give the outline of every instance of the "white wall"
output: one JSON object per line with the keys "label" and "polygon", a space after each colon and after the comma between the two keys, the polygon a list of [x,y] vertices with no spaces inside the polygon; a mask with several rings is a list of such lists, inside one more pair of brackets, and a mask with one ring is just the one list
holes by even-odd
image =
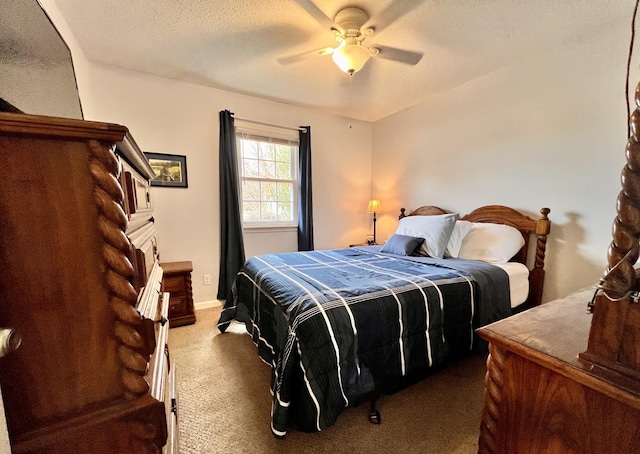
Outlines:
{"label": "white wall", "polygon": [[[90,63],[88,72],[91,103],[85,106],[85,119],[113,122],[127,126],[143,151],[187,155],[188,189],[153,187],[154,214],[159,235],[161,261],[191,260],[193,264],[194,299],[197,303],[214,300],[216,295],[219,261],[219,189],[218,166],[219,111],[229,109],[239,117],[288,126],[311,125],[315,243],[316,249],[342,247],[365,240],[368,225],[365,211],[370,194],[372,126],[367,123],[353,122],[353,129],[348,129],[348,119],[319,113],[310,110],[224,91]],[[293,232],[246,235],[246,257],[260,253],[296,250],[297,233]],[[203,286],[203,274],[212,274],[213,285]]]}
{"label": "white wall", "polygon": [[[625,162],[626,122],[624,83],[629,34],[627,23],[619,23],[606,30],[538,56],[528,56],[521,61],[375,123],[373,169],[374,194],[389,208],[379,222],[381,238],[387,238],[396,229],[396,209],[431,204],[465,213],[485,204],[505,204],[536,218],[541,207],[550,207],[552,226],[547,248],[545,302],[597,281],[605,268],[611,227],[615,214],[615,201],[620,188],[620,172]],[[633,85],[639,79],[636,69],[631,79]]]}

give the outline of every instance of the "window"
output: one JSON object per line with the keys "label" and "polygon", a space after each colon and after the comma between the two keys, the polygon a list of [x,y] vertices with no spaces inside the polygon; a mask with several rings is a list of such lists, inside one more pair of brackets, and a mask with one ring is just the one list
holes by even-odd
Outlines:
{"label": "window", "polygon": [[241,206],[243,224],[248,227],[297,226],[297,210],[298,184],[297,177],[298,139],[297,134],[287,137],[280,134],[276,136],[262,130],[258,131],[249,129],[245,127],[237,127],[236,133],[239,163]]}

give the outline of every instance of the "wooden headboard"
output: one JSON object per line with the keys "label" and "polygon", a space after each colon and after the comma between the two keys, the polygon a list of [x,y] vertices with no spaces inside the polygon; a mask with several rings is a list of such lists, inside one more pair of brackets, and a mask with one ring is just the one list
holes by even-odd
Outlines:
{"label": "wooden headboard", "polygon": [[[525,243],[521,250],[511,259],[524,264],[530,268],[529,281],[529,294],[524,307],[536,306],[541,303],[545,272],[544,265],[547,237],[550,231],[549,208],[540,209],[541,217],[536,220],[529,217],[512,208],[500,205],[488,205],[476,209],[458,219],[473,222],[483,222],[509,225],[519,230],[524,238]],[[435,206],[422,206],[406,214],[405,208],[401,208],[400,218],[418,215],[423,216],[447,214],[451,212]],[[535,258],[532,265],[528,265],[528,254],[530,241],[534,236],[536,242],[535,251]]]}

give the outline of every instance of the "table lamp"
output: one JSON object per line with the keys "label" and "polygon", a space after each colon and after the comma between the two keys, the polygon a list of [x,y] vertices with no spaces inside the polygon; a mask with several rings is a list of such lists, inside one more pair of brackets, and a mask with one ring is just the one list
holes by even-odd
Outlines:
{"label": "table lamp", "polygon": [[377,244],[376,241],[376,212],[380,212],[382,208],[381,209],[381,204],[379,200],[375,199],[371,199],[373,200],[370,200],[367,209],[367,213],[373,213],[373,244]]}

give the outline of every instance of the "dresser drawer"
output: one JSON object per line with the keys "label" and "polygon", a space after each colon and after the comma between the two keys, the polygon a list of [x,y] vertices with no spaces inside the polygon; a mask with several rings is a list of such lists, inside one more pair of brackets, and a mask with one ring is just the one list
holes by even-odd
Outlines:
{"label": "dresser drawer", "polygon": [[[159,402],[160,411],[158,416],[162,418],[163,422],[156,425],[161,429],[155,432],[155,446],[166,446],[169,439],[171,429],[170,425],[171,419],[171,402],[167,397],[170,395],[169,390],[173,385],[170,380],[171,362],[170,362],[168,342],[168,323],[161,319],[153,324],[155,329],[157,342],[149,361],[149,369],[145,377],[146,380],[149,385],[149,392],[151,396]],[[162,301],[160,312],[165,312],[168,304],[169,294],[164,294],[160,297]]]}
{"label": "dresser drawer", "polygon": [[167,292],[171,293],[172,297],[184,296],[186,292],[186,287],[185,278],[182,274],[177,276],[165,276],[164,283],[164,288]]}
{"label": "dresser drawer", "polygon": [[192,282],[191,273],[193,269],[192,262],[188,261],[182,262],[169,262],[160,264],[164,269],[163,284],[163,289],[171,294],[169,309],[169,316],[170,326],[173,327],[195,323],[196,319],[195,315],[192,290]]}
{"label": "dresser drawer", "polygon": [[169,309],[169,320],[178,316],[184,315],[187,311],[187,301],[186,296],[182,295],[184,296],[171,297]]}
{"label": "dresser drawer", "polygon": [[141,317],[141,322],[140,333],[144,341],[146,354],[152,354],[161,345],[159,339],[161,336],[161,329],[166,328],[166,321],[168,320],[169,304],[170,298],[168,293],[161,291],[162,279],[162,269],[156,261],[153,267],[149,278],[146,285],[140,294],[136,305],[136,309]]}
{"label": "dresser drawer", "polygon": [[148,278],[154,263],[159,259],[157,233],[153,222],[147,222],[143,227],[128,235],[132,246],[132,259],[136,273],[134,277],[134,288],[139,291],[145,284]]}
{"label": "dresser drawer", "polygon": [[163,454],[179,454],[180,450],[179,448],[178,411],[179,406],[176,382],[176,366],[170,362],[170,368],[168,378],[168,383],[166,400],[165,405],[167,417],[168,437],[167,442],[163,449]]}
{"label": "dresser drawer", "polygon": [[123,186],[125,190],[125,210],[129,219],[129,225],[128,229],[135,229],[146,223],[152,216],[153,209],[149,181],[133,169],[126,161],[122,160],[122,164],[123,170],[121,178]]}

